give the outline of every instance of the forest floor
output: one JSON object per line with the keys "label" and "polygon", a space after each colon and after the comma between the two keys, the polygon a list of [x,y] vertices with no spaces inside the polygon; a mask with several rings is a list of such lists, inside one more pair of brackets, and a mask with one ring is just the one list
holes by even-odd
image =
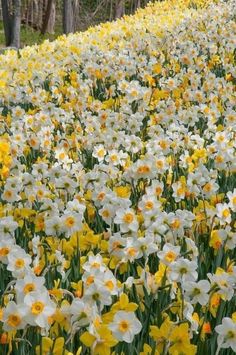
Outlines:
{"label": "forest floor", "polygon": [[[21,47],[23,47],[29,45],[39,44],[48,38],[51,42],[52,41],[62,34],[62,31],[57,27],[54,34],[45,33],[47,34],[43,35],[38,31],[35,30],[29,26],[22,25],[21,28]],[[0,23],[0,48],[5,47],[5,39],[3,26],[3,22],[1,20]]]}

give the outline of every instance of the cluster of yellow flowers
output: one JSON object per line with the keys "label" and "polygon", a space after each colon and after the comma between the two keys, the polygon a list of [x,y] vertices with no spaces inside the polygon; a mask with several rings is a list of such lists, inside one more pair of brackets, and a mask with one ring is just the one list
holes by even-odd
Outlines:
{"label": "cluster of yellow flowers", "polygon": [[0,349],[1,354],[77,355],[82,354],[136,354],[151,355],[232,354],[236,352],[236,221],[236,163],[235,34],[235,1],[167,0],[152,3],[132,16],[110,23],[103,24],[82,33],[59,37],[56,41],[22,49],[18,52],[10,51],[0,57]]}
{"label": "cluster of yellow flowers", "polygon": [[10,149],[9,136],[7,136],[7,137],[3,135],[0,139],[0,177],[2,180],[7,177],[11,163],[12,162]]}

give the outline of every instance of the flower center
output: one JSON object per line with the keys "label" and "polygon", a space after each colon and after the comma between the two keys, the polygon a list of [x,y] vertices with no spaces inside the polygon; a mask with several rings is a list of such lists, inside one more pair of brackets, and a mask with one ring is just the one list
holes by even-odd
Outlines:
{"label": "flower center", "polygon": [[224,158],[222,156],[218,155],[215,157],[216,162],[218,163],[222,163],[224,160]]}
{"label": "flower center", "polygon": [[131,247],[129,248],[128,248],[127,252],[130,257],[134,257],[137,253],[137,252],[136,248],[132,247]]}
{"label": "flower center", "polygon": [[61,152],[59,155],[59,159],[61,160],[65,159],[65,155],[66,156],[64,152]]}
{"label": "flower center", "polygon": [[41,301],[37,301],[33,303],[31,307],[31,310],[32,314],[37,315],[43,312],[45,306],[44,305]]}
{"label": "flower center", "polygon": [[102,201],[104,199],[105,195],[105,194],[106,193],[103,192],[99,193],[97,198],[98,198],[99,201]]}
{"label": "flower center", "polygon": [[95,293],[92,295],[92,299],[95,301],[97,301],[101,298],[100,297],[99,293]]}
{"label": "flower center", "polygon": [[19,326],[20,322],[21,324],[21,319],[19,315],[17,314],[13,314],[9,315],[7,322],[8,325],[12,327],[16,327]]}
{"label": "flower center", "polygon": [[164,165],[163,161],[162,160],[158,160],[157,162],[156,160],[156,167],[160,169],[162,169]]}
{"label": "flower center", "polygon": [[222,213],[223,217],[226,218],[230,215],[230,213],[229,209],[224,209]]}
{"label": "flower center", "polygon": [[24,294],[26,294],[35,290],[35,285],[33,283],[29,283],[27,284],[26,284],[23,291],[24,291]]}
{"label": "flower center", "polygon": [[21,259],[17,259],[15,262],[15,267],[21,269],[19,268],[23,268],[25,264],[25,263],[24,259],[20,258]]}
{"label": "flower center", "polygon": [[180,272],[182,275],[187,273],[187,269],[183,267],[183,268],[180,269]]}
{"label": "flower center", "polygon": [[97,262],[95,262],[91,264],[92,267],[97,269],[101,267],[100,266],[101,264]]}
{"label": "flower center", "polygon": [[161,195],[162,191],[161,187],[156,187],[155,192],[156,190],[156,194],[157,196]]}
{"label": "flower center", "polygon": [[235,338],[236,340],[236,332],[234,332],[231,330],[229,330],[226,336],[227,341],[228,339],[232,339]]}
{"label": "flower center", "polygon": [[180,221],[177,219],[176,219],[171,223],[171,227],[174,229],[178,229],[180,226]]}
{"label": "flower center", "polygon": [[91,275],[87,278],[86,283],[87,287],[88,286],[92,284],[94,281],[94,277],[95,276]]}
{"label": "flower center", "polygon": [[132,223],[134,219],[134,217],[132,213],[126,213],[123,218],[123,221],[126,223]]}
{"label": "flower center", "polygon": [[170,262],[176,259],[176,254],[172,251],[170,251],[166,253],[165,258],[166,261]]}
{"label": "flower center", "polygon": [[203,190],[206,192],[210,192],[212,189],[212,185],[209,183],[208,183],[204,186]]}
{"label": "flower center", "polygon": [[10,250],[9,248],[5,247],[1,248],[0,249],[0,256],[3,257],[8,255]]}
{"label": "flower center", "polygon": [[105,150],[104,149],[100,149],[97,153],[98,157],[102,158],[102,156],[103,158],[105,154]]}
{"label": "flower center", "polygon": [[145,208],[148,209],[152,209],[154,205],[152,201],[147,201],[145,205]]}
{"label": "flower center", "polygon": [[72,217],[67,217],[65,221],[65,225],[68,227],[73,227],[75,223],[75,219]]}
{"label": "flower center", "polygon": [[185,189],[182,187],[181,187],[177,189],[177,196],[180,196],[184,194],[185,193]]}
{"label": "flower center", "polygon": [[162,141],[159,142],[159,144],[162,149],[166,149],[167,147],[167,142],[162,140]]}
{"label": "flower center", "polygon": [[11,198],[13,194],[12,193],[10,190],[6,190],[8,191],[5,191],[5,194],[6,198]]}
{"label": "flower center", "polygon": [[113,154],[114,155],[110,155],[112,156],[110,157],[113,162],[116,162],[118,160],[117,155]]}
{"label": "flower center", "polygon": [[108,218],[110,216],[110,212],[108,210],[104,210],[102,213],[102,216],[106,218]]}
{"label": "flower center", "polygon": [[201,290],[198,288],[194,288],[193,291],[192,295],[195,296],[196,296],[200,294],[201,294]]}
{"label": "flower center", "polygon": [[106,281],[105,285],[111,292],[114,288],[114,285],[112,281],[111,280],[107,280],[109,281]]}
{"label": "flower center", "polygon": [[124,333],[125,332],[127,332],[129,330],[130,326],[128,321],[126,320],[124,320],[120,322],[119,326],[119,330]]}
{"label": "flower center", "polygon": [[122,249],[122,245],[119,241],[115,241],[112,245],[112,250],[117,250]]}
{"label": "flower center", "polygon": [[150,167],[146,165],[142,166],[140,166],[137,171],[139,174],[143,174],[151,172],[150,171]]}

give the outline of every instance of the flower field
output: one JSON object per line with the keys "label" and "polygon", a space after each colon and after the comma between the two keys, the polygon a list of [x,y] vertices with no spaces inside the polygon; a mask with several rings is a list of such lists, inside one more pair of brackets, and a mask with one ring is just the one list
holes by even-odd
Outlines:
{"label": "flower field", "polygon": [[235,1],[168,0],[147,5],[133,16],[94,27],[83,33],[60,37],[55,41],[0,55],[0,350],[0,354],[28,355],[130,354],[159,355],[230,355],[236,353],[236,141],[235,49],[236,27]]}

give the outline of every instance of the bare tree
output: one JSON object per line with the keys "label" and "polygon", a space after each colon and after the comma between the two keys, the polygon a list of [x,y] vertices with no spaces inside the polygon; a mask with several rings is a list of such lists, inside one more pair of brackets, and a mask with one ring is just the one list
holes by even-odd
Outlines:
{"label": "bare tree", "polygon": [[48,23],[47,30],[48,33],[54,33],[55,24],[56,20],[56,4],[55,0],[53,0],[51,11]]}
{"label": "bare tree", "polygon": [[7,0],[3,0],[1,1],[2,5],[3,23],[5,35],[6,45],[7,46],[18,48],[20,47],[20,38],[21,16],[21,0],[12,0],[12,9],[10,6],[10,2]]}
{"label": "bare tree", "polygon": [[124,0],[116,0],[115,15],[115,19],[121,18],[124,14],[125,13],[124,8]]}
{"label": "bare tree", "polygon": [[48,0],[46,6],[46,8],[42,25],[41,32],[43,34],[44,34],[48,31],[49,32],[53,32],[54,28],[55,18],[55,1],[53,0]]}
{"label": "bare tree", "polygon": [[47,33],[54,33],[55,22],[56,18],[56,0],[24,0],[22,7],[22,16],[21,23],[31,27],[35,30],[39,31],[43,34]]}
{"label": "bare tree", "polygon": [[9,4],[7,0],[3,0],[1,1],[2,7],[2,11],[3,23],[5,35],[5,40],[6,46],[10,46],[11,40],[11,25],[9,9]]}
{"label": "bare tree", "polygon": [[78,0],[63,0],[63,32],[66,34],[73,32],[75,32],[76,28],[76,17],[78,13],[78,7],[79,3]]}
{"label": "bare tree", "polygon": [[141,5],[141,0],[137,0],[136,3],[135,9],[136,7],[136,9],[140,7]]}
{"label": "bare tree", "polygon": [[13,2],[13,6],[12,25],[12,29],[11,46],[14,47],[19,48],[20,46],[20,37],[21,19],[21,0],[14,0]]}

